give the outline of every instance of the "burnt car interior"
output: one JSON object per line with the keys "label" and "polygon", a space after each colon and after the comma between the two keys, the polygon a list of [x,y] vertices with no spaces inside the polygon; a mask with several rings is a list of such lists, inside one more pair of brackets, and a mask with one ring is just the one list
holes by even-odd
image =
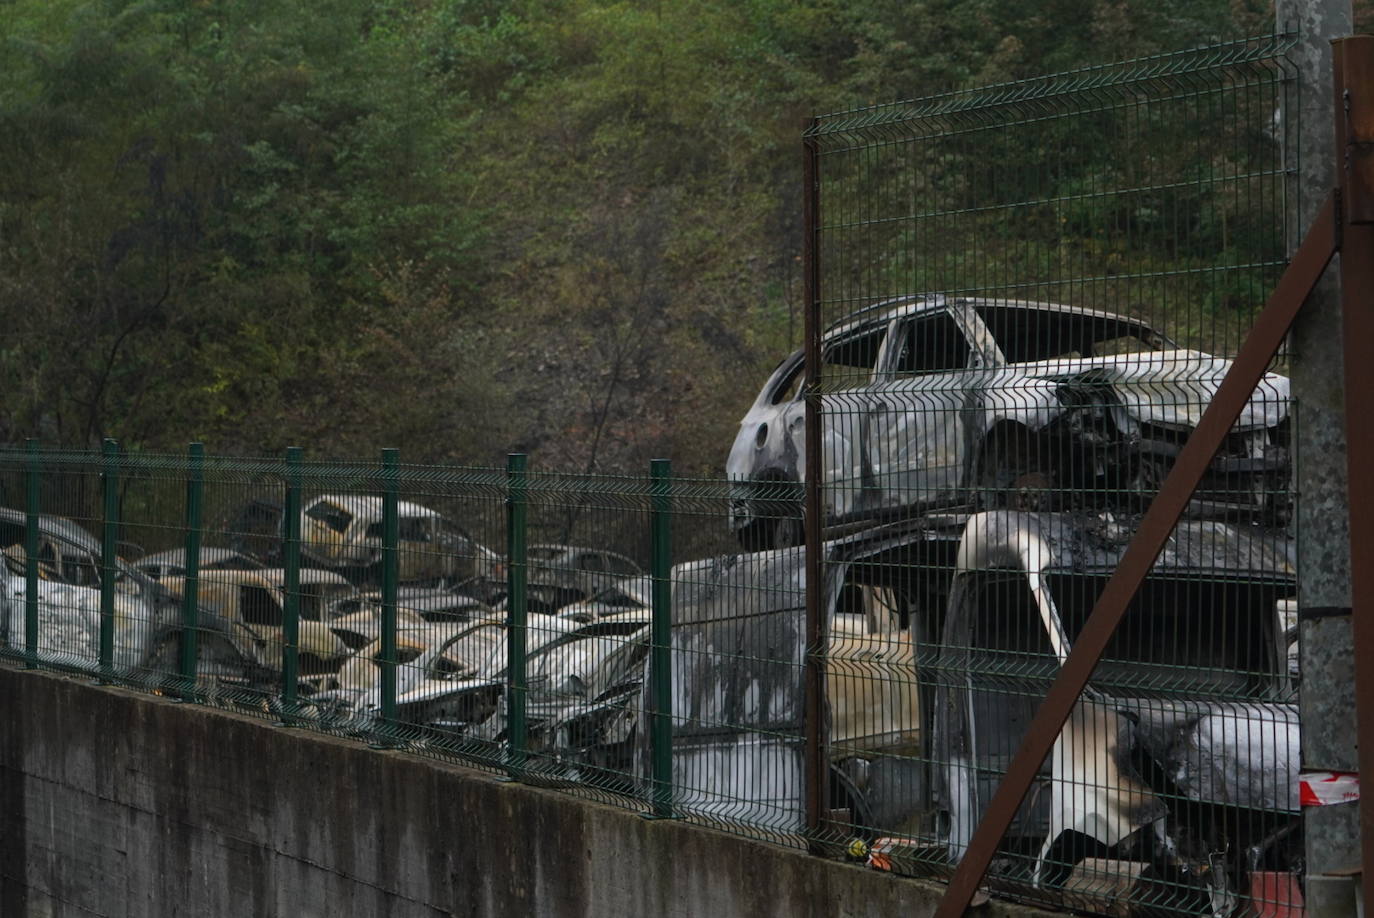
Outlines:
{"label": "burnt car interior", "polygon": [[837,341],[826,348],[822,357],[821,386],[824,391],[834,391],[858,387],[866,383],[873,374],[887,329],[885,324],[871,330]]}
{"label": "burnt car interior", "polygon": [[989,329],[1009,363],[1025,363],[1060,358],[1096,357],[1158,350],[1173,344],[1147,326],[1118,317],[1086,315],[1070,312],[1030,309],[1020,306],[982,304],[973,308]]}
{"label": "burnt car interior", "polygon": [[[304,512],[307,517],[319,521],[333,531],[340,533],[345,533],[353,521],[353,514],[345,509],[324,501],[319,501],[307,508]],[[380,531],[376,534],[380,536]]]}
{"label": "burnt car interior", "polygon": [[944,311],[904,321],[900,330],[900,348],[892,365],[892,372],[901,375],[912,375],[947,372],[964,369],[970,365],[971,348],[966,337],[951,317]]}

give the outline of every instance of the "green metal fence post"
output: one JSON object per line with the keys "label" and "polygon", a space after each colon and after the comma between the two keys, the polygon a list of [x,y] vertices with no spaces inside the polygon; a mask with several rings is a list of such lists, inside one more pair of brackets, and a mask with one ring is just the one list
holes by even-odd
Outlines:
{"label": "green metal fence post", "polygon": [[38,625],[38,557],[40,504],[39,497],[39,488],[41,465],[38,439],[30,438],[27,443],[26,488],[26,523],[25,546],[26,557],[25,576],[25,649],[26,668],[37,667]]}
{"label": "green metal fence post", "polygon": [[106,438],[103,444],[103,501],[102,558],[100,592],[100,620],[98,665],[100,682],[107,682],[112,676],[113,660],[115,583],[117,575],[118,503],[118,479],[119,445],[114,439]]}
{"label": "green metal fence post", "polygon": [[282,672],[282,725],[289,725],[296,711],[299,668],[300,571],[301,561],[301,470],[302,448],[289,446],[286,451],[286,489],[284,507],[284,540],[283,544],[285,585],[283,621]]}
{"label": "green metal fence post", "polygon": [[384,484],[383,517],[382,579],[380,678],[381,714],[384,731],[394,734],[397,716],[396,705],[398,544],[399,540],[399,451],[390,447],[382,451],[383,480]]}
{"label": "green metal fence post", "polygon": [[651,462],[651,567],[652,589],[651,650],[649,675],[651,708],[650,735],[653,796],[653,817],[673,818],[672,748],[671,598],[672,594],[671,565],[671,467],[668,459],[656,459]]}
{"label": "green metal fence post", "polygon": [[526,699],[526,629],[527,625],[526,586],[527,577],[526,480],[527,455],[518,453],[508,455],[507,542],[507,682],[506,691],[508,760],[511,778],[517,777],[524,763],[527,747]]}
{"label": "green metal fence post", "polygon": [[199,561],[202,536],[202,522],[204,446],[198,442],[189,443],[186,483],[185,510],[185,571],[182,602],[182,628],[180,649],[179,674],[182,684],[180,695],[184,700],[194,700],[197,675],[198,643],[198,613]]}

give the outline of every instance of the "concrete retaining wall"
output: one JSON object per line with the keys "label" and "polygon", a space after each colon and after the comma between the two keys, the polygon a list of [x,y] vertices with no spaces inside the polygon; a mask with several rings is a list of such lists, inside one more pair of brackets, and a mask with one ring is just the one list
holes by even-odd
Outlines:
{"label": "concrete retaining wall", "polygon": [[[447,765],[220,712],[58,676],[0,668],[0,917],[23,916],[381,918],[460,916],[664,916],[738,918],[765,916],[922,916],[932,914],[940,888],[676,823],[644,821],[635,814]],[[987,915],[1038,914],[995,905]]]}

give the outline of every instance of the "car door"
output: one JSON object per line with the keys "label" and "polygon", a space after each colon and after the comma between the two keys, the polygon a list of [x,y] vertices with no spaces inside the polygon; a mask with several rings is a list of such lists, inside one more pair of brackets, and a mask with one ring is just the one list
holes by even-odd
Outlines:
{"label": "car door", "polygon": [[[823,402],[822,419],[822,471],[829,516],[841,517],[863,507],[859,498],[867,464],[863,448],[863,429],[870,399],[868,395],[891,323],[885,321],[833,339],[823,348],[820,381]],[[804,456],[800,436],[803,425],[797,424],[800,456]],[[797,421],[803,417],[802,401],[799,397]],[[804,477],[804,461],[798,466]]]}
{"label": "car door", "polygon": [[971,383],[968,371],[978,365],[970,340],[946,307],[899,319],[893,328],[879,368],[868,390],[863,435],[865,465],[863,501],[866,509],[911,506],[935,506],[957,502],[962,467],[967,447],[967,423],[964,409]]}

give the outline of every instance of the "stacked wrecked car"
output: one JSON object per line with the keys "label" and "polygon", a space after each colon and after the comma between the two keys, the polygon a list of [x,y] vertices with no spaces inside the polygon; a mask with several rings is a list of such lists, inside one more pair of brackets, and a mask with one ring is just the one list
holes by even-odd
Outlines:
{"label": "stacked wrecked car", "polygon": [[[664,799],[675,814],[907,874],[943,876],[965,855],[976,826],[1102,590],[1231,362],[1178,344],[1137,318],[1046,303],[923,294],[877,303],[853,312],[824,333],[817,389],[808,393],[801,352],[784,359],[747,411],[727,460],[728,480],[674,517],[673,526],[717,527],[669,574],[667,676],[651,667],[656,582],[646,574],[645,508],[601,481],[598,496],[633,507],[621,531],[592,518],[587,492],[544,499],[545,518],[513,563],[505,518],[477,519],[420,492],[392,504],[333,480],[303,495],[295,520],[275,485],[238,496],[193,560],[181,545],[155,544],[103,571],[102,543],[69,519],[43,515],[33,541],[25,513],[0,509],[0,647],[77,671],[94,668],[108,639],[116,673],[168,693],[188,693],[176,677],[194,657],[197,696],[265,708],[286,721],[457,758],[533,780],[593,789],[636,804]],[[1262,379],[1140,590],[1011,824],[989,875],[992,886],[1050,905],[1112,915],[1240,915],[1258,901],[1296,901],[1304,851],[1297,797],[1298,719],[1287,379],[1272,371]],[[821,448],[812,536],[821,556],[817,583],[803,548],[806,402],[819,395]],[[655,783],[650,723],[657,674],[672,702],[670,781]],[[805,796],[811,774],[821,775],[820,825],[809,824]],[[510,513],[514,488],[490,488]],[[383,582],[395,585],[395,608],[384,608]],[[523,581],[523,609],[508,592]],[[194,614],[194,647],[182,624]]]}
{"label": "stacked wrecked car", "polygon": [[[856,840],[852,853],[883,869],[940,876],[961,858],[1006,768],[1143,514],[1231,362],[1181,347],[1140,321],[1098,311],[1015,301],[921,295],[877,304],[836,323],[823,337],[820,371],[826,712],[823,746],[830,769],[826,836]],[[1299,729],[1293,600],[1297,583],[1289,521],[1288,380],[1272,371],[1261,380],[1133,603],[1008,832],[989,876],[993,885],[1053,905],[1117,915],[1190,914],[1220,916],[1299,903],[1303,855],[1298,798]],[[779,549],[740,556],[674,614],[674,663],[689,712],[675,734],[675,765],[693,807],[801,832],[804,636],[802,553]],[[805,469],[803,360],[800,351],[781,363],[745,417],[729,459],[732,529],[746,548],[785,548],[800,542]],[[856,630],[883,651],[867,661],[903,660],[893,671],[858,673],[851,659]]]}

